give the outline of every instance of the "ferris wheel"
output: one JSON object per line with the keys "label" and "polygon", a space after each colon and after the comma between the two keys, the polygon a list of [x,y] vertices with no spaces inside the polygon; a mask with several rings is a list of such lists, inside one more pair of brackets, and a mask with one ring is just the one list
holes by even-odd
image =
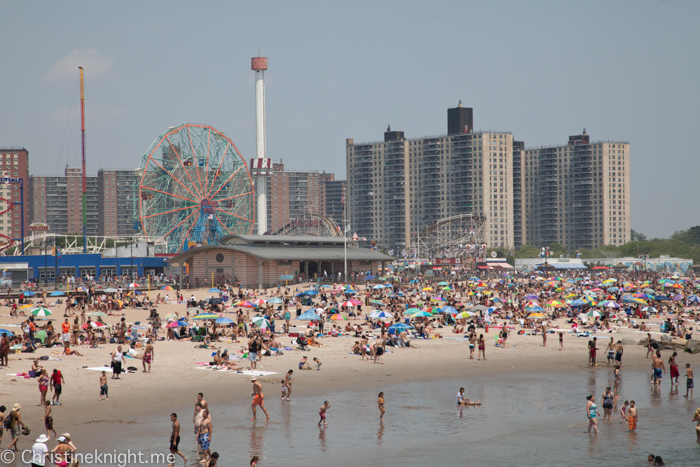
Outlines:
{"label": "ferris wheel", "polygon": [[170,129],[159,136],[144,155],[135,187],[137,195],[135,210],[136,221],[145,236],[151,239],[165,242],[168,252],[175,253],[188,249],[192,245],[215,245],[221,237],[232,234],[250,234],[253,228],[255,207],[253,183],[245,162],[232,141],[221,132],[207,125],[185,124]]}

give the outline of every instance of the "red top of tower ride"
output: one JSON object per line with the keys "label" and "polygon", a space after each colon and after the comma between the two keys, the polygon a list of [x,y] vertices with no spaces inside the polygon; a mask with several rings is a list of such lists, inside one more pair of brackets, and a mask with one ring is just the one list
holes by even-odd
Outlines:
{"label": "red top of tower ride", "polygon": [[253,57],[251,60],[251,69],[254,70],[267,70],[268,68],[268,58],[266,57]]}

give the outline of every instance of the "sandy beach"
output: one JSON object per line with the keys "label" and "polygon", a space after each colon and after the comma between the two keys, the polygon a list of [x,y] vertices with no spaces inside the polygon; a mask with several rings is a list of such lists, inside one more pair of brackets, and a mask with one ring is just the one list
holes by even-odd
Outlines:
{"label": "sandy beach", "polygon": [[[47,355],[53,360],[40,362],[50,373],[55,368],[60,369],[66,380],[61,398],[62,405],[53,407],[54,425],[58,433],[70,432],[80,450],[103,444],[106,438],[114,438],[123,429],[131,435],[160,436],[166,446],[170,431],[155,433],[145,420],[160,416],[166,422],[172,411],[184,406],[190,407],[188,412],[180,415],[184,433],[190,432],[192,411],[197,392],[202,392],[212,409],[224,409],[233,402],[250,401],[251,387],[250,376],[230,371],[214,371],[196,362],[209,362],[213,350],[197,348],[195,342],[155,342],[155,356],[151,373],[142,373],[141,359],[127,358],[124,365],[138,368],[137,373],[123,374],[120,380],[109,380],[109,401],[98,401],[100,372],[83,368],[107,366],[116,344],[108,344],[96,349],[81,346],[77,348],[84,356],[66,356],[58,353],[60,348],[40,349],[34,354],[10,354],[10,368],[2,368],[0,403],[10,409],[14,403],[22,404],[23,419],[32,430],[32,436],[21,439],[20,449],[30,448],[35,436],[43,432],[43,410],[40,406],[37,379],[25,379],[14,374],[29,371],[32,358]],[[264,357],[257,370],[277,373],[260,377],[272,417],[276,415],[280,381],[289,369],[295,369],[292,398],[314,396],[322,398],[338,391],[379,388],[386,385],[459,378],[487,382],[496,375],[515,374],[563,373],[584,370],[612,379],[612,367],[606,364],[604,348],[610,338],[640,341],[646,334],[624,328],[611,333],[598,331],[599,365],[591,369],[587,364],[587,340],[565,332],[563,352],[559,350],[557,336],[549,333],[546,347],[542,347],[542,337],[512,333],[505,349],[494,346],[494,330],[485,335],[487,361],[470,360],[467,338],[452,333],[452,326],[437,330],[444,338],[414,340],[420,348],[390,348],[383,365],[361,360],[359,356],[351,354],[351,347],[356,339],[352,337],[321,338],[322,347],[303,351],[297,350],[285,351],[283,356]],[[651,360],[645,358],[646,347],[626,344],[622,370],[649,371]],[[323,363],[321,371],[299,371],[296,366],[303,355],[319,358]],[[122,312],[128,323],[147,321],[148,311],[127,309]],[[216,345],[239,357],[247,341],[233,342],[229,339]],[[185,304],[160,304],[157,309],[161,316],[174,312],[185,313]],[[684,354],[679,357],[680,362],[700,367],[700,354]],[[19,323],[19,319],[7,317],[7,307],[0,319],[0,328]],[[54,307],[54,324],[62,322],[63,308]],[[250,409],[239,415],[241,425],[249,424]],[[104,318],[107,323],[117,323],[122,314]],[[192,291],[198,299],[208,296],[204,289]],[[553,323],[568,331],[571,327],[558,320]],[[288,337],[280,339],[285,346],[292,346]],[[6,447],[10,441],[6,433],[2,446]],[[249,366],[248,360],[241,360],[245,368]]]}

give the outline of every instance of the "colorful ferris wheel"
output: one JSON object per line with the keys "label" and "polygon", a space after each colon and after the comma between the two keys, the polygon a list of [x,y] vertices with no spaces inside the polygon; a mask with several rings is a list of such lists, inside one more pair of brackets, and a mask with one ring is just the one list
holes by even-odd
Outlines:
{"label": "colorful ferris wheel", "polygon": [[170,129],[159,136],[144,155],[135,187],[137,195],[135,210],[136,222],[144,235],[153,240],[166,242],[168,252],[176,253],[187,249],[193,245],[215,245],[220,238],[232,234],[250,234],[253,228],[255,211],[255,201],[253,183],[245,162],[234,143],[221,132],[207,125],[185,124]]}

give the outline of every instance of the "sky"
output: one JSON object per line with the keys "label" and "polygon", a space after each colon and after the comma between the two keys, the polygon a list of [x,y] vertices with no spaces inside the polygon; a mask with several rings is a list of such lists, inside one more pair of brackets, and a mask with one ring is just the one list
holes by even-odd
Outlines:
{"label": "sky", "polygon": [[345,179],[345,139],[380,141],[387,126],[404,131],[408,139],[447,132],[446,109],[459,103],[474,108],[474,129],[510,131],[528,147],[562,144],[585,128],[593,140],[629,141],[631,149],[632,228],[651,237],[663,237],[699,224],[700,160],[695,140],[700,121],[700,92],[696,81],[700,73],[700,2],[667,0],[593,1],[325,1],[187,2],[150,0],[146,2],[2,1],[0,10],[0,146],[22,146],[30,151],[30,174],[60,174],[66,165],[80,165],[80,134],[78,65],[85,69],[88,174],[96,174],[99,168],[136,168],[153,140],[169,127],[184,123],[204,123],[224,132],[247,160],[255,156],[255,111],[254,76],[249,59],[260,54],[270,59],[266,79],[267,156],[291,169],[327,171]]}

